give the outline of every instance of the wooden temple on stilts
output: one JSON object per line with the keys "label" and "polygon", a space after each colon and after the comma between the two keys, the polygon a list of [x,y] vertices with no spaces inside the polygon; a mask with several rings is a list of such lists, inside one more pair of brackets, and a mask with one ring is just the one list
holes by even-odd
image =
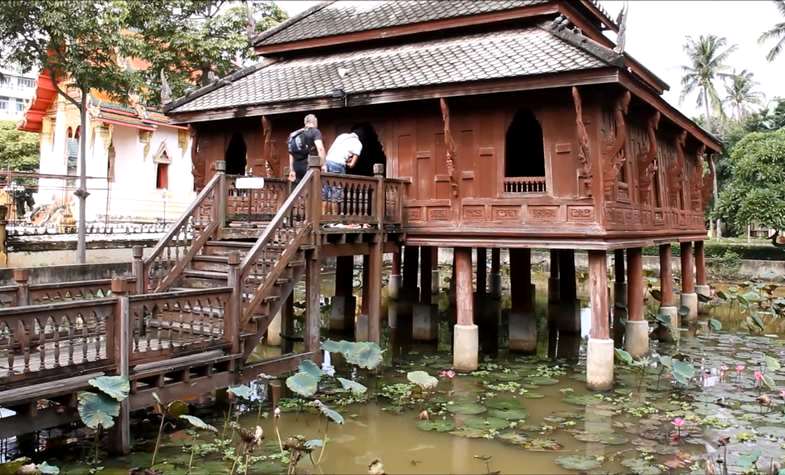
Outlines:
{"label": "wooden temple on stilts", "polygon": [[[581,317],[577,301],[576,252],[588,255],[590,314],[586,380],[591,389],[609,389],[613,382],[612,296],[628,316],[623,344],[635,356],[648,352],[648,328],[643,309],[642,247],[659,246],[662,311],[678,323],[678,306],[688,306],[690,319],[697,316],[698,292],[708,292],[703,256],[704,210],[712,190],[707,155],[720,151],[721,143],[661,98],[668,86],[623,50],[624,22],[616,23],[592,0],[521,0],[498,2],[322,2],[257,37],[254,46],[261,61],[166,105],[166,114],[176,123],[189,126],[193,135],[192,160],[199,197],[147,258],[136,253],[134,285],[116,288],[122,305],[113,300],[100,303],[107,335],[83,357],[70,360],[73,378],[92,370],[129,375],[132,382],[130,410],[151,406],[153,390],[165,400],[215,389],[295,367],[302,358],[319,359],[321,265],[335,257],[335,286],[329,321],[331,329],[379,343],[383,328],[410,325],[415,340],[436,339],[434,293],[439,287],[438,250],[452,250],[450,290],[454,322],[452,345],[456,370],[474,371],[484,337],[477,324],[496,317],[483,302],[502,297],[501,258],[510,256],[509,346],[511,351],[533,352],[538,342],[532,274],[532,248],[549,250],[548,303],[562,309],[553,325],[566,334],[581,334]],[[288,183],[287,134],[301,127],[306,113],[315,113],[327,147],[339,133],[357,131],[364,146],[357,166],[346,175],[322,172],[317,156],[299,185]],[[305,281],[303,352],[291,354],[294,327],[293,288]],[[11,364],[25,366],[18,374],[0,376],[0,381],[51,383],[54,370],[42,373],[18,358]],[[267,343],[284,346],[280,359],[250,364],[247,358],[266,334]],[[383,256],[390,260],[389,295],[398,302],[382,320]],[[671,244],[681,245],[680,303],[673,287]],[[342,189],[337,206],[321,207],[322,188]],[[353,292],[355,256],[362,256],[360,305]],[[0,392],[0,404],[22,406],[32,398]],[[73,380],[57,397],[68,397],[82,381]],[[187,325],[171,316],[188,306]],[[32,317],[19,313],[10,334]],[[155,340],[165,328],[170,342]]]}

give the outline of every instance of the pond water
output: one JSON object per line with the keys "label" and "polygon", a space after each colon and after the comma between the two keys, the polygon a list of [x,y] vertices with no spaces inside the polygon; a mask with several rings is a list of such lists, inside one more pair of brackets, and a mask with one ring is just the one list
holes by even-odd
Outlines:
{"label": "pond water", "polygon": [[[415,344],[395,334],[384,333],[384,361],[379,372],[356,369],[334,356],[338,376],[358,381],[369,388],[363,397],[344,392],[332,378],[323,378],[316,399],[343,415],[342,426],[328,421],[313,404],[290,396],[279,403],[284,413],[275,420],[268,402],[261,406],[235,404],[233,418],[250,431],[258,425],[264,430],[264,442],[246,457],[231,458],[243,445],[239,434],[230,442],[220,442],[220,433],[234,434],[224,423],[227,406],[193,406],[192,412],[217,427],[219,435],[189,431],[182,423],[166,431],[156,467],[161,473],[186,473],[192,448],[196,447],[191,473],[229,473],[232,468],[243,474],[248,460],[248,473],[286,473],[288,453],[282,458],[276,428],[283,442],[295,435],[328,440],[323,454],[318,447],[299,461],[297,473],[369,473],[369,464],[379,460],[387,473],[535,474],[552,473],[723,473],[723,464],[729,473],[776,473],[785,457],[785,386],[785,370],[779,369],[785,349],[779,318],[763,316],[763,328],[748,328],[748,316],[765,309],[764,303],[754,308],[729,299],[711,304],[702,319],[715,318],[724,329],[715,333],[702,324],[701,331],[683,329],[676,343],[652,343],[652,355],[645,364],[625,365],[617,361],[615,390],[607,393],[588,393],[585,388],[585,340],[579,335],[549,331],[548,323],[556,309],[538,306],[540,335],[537,355],[525,356],[504,351],[505,325],[498,325],[499,353],[483,356],[478,372],[452,376],[448,317],[444,311],[437,344]],[[92,452],[91,438],[69,435],[49,438],[51,450],[41,453],[41,459],[60,466],[63,473],[89,473],[90,466],[81,461]],[[127,457],[103,459],[99,473],[128,473],[129,467],[149,467],[158,418],[153,416],[132,426],[136,452]],[[407,379],[407,373],[420,369],[439,380],[435,389],[424,391]],[[695,372],[685,385],[673,378],[679,359]],[[538,302],[545,302],[543,275],[538,275]],[[582,311],[582,335],[588,331],[588,314]]]}

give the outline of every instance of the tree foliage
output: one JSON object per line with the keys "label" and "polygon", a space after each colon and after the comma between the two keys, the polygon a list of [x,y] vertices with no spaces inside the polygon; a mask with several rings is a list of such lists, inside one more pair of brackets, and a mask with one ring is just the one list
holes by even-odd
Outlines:
{"label": "tree foliage", "polygon": [[785,229],[785,128],[772,132],[753,132],[742,138],[732,149],[729,162],[731,175],[729,182],[722,189],[716,214],[740,227],[753,222],[777,229]]}
{"label": "tree foliage", "polygon": [[767,55],[767,60],[772,61],[780,54],[785,44],[785,0],[773,0],[774,3],[781,17],[781,21],[777,23],[770,29],[761,34],[759,38],[759,43],[764,43],[773,40],[775,41],[774,45],[769,51]]}
{"label": "tree foliage", "polygon": [[763,94],[756,90],[758,84],[753,78],[754,74],[745,69],[738,73],[734,70],[730,77],[730,83],[726,85],[726,97],[725,102],[731,107],[734,117],[738,120],[745,118],[748,114],[751,106],[756,105],[760,105],[763,98]]}
{"label": "tree foliage", "polygon": [[37,134],[17,130],[15,121],[0,121],[0,169],[19,171],[33,171],[37,170],[39,163],[39,138]]}
{"label": "tree foliage", "polygon": [[723,116],[722,103],[716,85],[716,81],[728,77],[726,62],[731,53],[736,49],[735,45],[728,46],[726,38],[713,35],[701,35],[697,38],[687,37],[684,49],[688,57],[688,64],[682,67],[683,74],[681,83],[683,88],[680,100],[697,90],[696,105],[705,109],[705,115],[707,123],[711,122],[712,115],[710,111],[710,106],[718,115]]}

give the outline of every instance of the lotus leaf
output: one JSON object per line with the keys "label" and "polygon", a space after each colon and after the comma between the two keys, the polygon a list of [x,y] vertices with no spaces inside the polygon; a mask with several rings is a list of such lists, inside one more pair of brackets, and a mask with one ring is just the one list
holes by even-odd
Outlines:
{"label": "lotus leaf", "polygon": [[338,376],[338,380],[344,389],[351,391],[354,395],[361,395],[366,393],[367,387],[361,384],[354,381],[339,377]]}
{"label": "lotus leaf", "polygon": [[31,463],[31,459],[27,457],[22,457],[0,464],[0,475],[16,475],[22,467]]}
{"label": "lotus leaf", "polygon": [[375,369],[382,361],[382,353],[378,344],[371,342],[356,342],[348,353],[344,354],[346,361],[350,363],[365,369]]}
{"label": "lotus leaf", "polygon": [[496,438],[505,442],[516,445],[521,445],[525,443],[528,439],[525,435],[512,431],[506,431],[497,435]]}
{"label": "lotus leaf", "polygon": [[517,409],[521,408],[521,404],[518,400],[513,398],[508,398],[498,397],[484,401],[484,405],[491,409],[507,410],[510,409]]}
{"label": "lotus leaf", "polygon": [[486,431],[479,429],[472,428],[468,427],[463,427],[459,429],[449,433],[452,435],[467,438],[484,438],[486,435]]}
{"label": "lotus leaf", "polygon": [[534,392],[528,392],[523,394],[523,398],[528,399],[541,399],[545,397],[543,394]]}
{"label": "lotus leaf", "polygon": [[127,398],[130,391],[130,383],[126,377],[118,376],[101,376],[89,380],[88,384],[98,389],[108,396],[120,402],[124,401]]}
{"label": "lotus leaf", "polygon": [[755,429],[757,433],[770,437],[775,438],[785,438],[785,428],[781,427],[771,426],[765,426],[761,427],[758,427]]}
{"label": "lotus leaf", "polygon": [[320,368],[311,360],[306,359],[301,361],[297,369],[301,372],[307,373],[313,377],[318,381],[324,374]]}
{"label": "lotus leaf", "polygon": [[326,416],[330,420],[331,420],[335,423],[340,425],[344,423],[344,419],[342,415],[336,411],[328,407],[323,404],[319,403],[318,407],[322,414]]}
{"label": "lotus leaf", "polygon": [[769,389],[771,390],[775,390],[776,389],[776,385],[770,375],[766,374],[764,374],[762,380],[763,384]]}
{"label": "lotus leaf", "polygon": [[683,305],[678,308],[677,312],[679,316],[683,318],[687,318],[689,315],[690,311],[689,307]]}
{"label": "lotus leaf", "polygon": [[658,475],[662,470],[656,465],[648,461],[641,458],[629,458],[623,460],[620,464],[630,469],[631,472],[640,475]]}
{"label": "lotus leaf", "polygon": [[633,358],[630,353],[624,350],[619,348],[615,348],[614,351],[616,358],[622,363],[626,365],[630,365],[634,362]]}
{"label": "lotus leaf", "polygon": [[527,440],[523,445],[523,447],[529,450],[534,451],[553,451],[560,450],[564,447],[555,440],[546,438],[533,438]]}
{"label": "lotus leaf", "polygon": [[622,434],[613,432],[580,432],[573,435],[577,440],[585,442],[601,443],[607,445],[623,445],[629,442],[628,438]]}
{"label": "lotus leaf", "polygon": [[469,402],[459,403],[451,404],[447,406],[447,410],[452,413],[466,415],[477,415],[486,412],[486,407],[477,403]]}
{"label": "lotus leaf", "polygon": [[765,361],[767,368],[771,371],[775,371],[780,370],[781,366],[779,362],[776,358],[766,355],[765,356]]}
{"label": "lotus leaf", "polygon": [[310,439],[304,443],[305,448],[310,450],[314,450],[314,449],[323,447],[324,445],[323,440],[321,439]]}
{"label": "lotus leaf", "polygon": [[510,425],[508,421],[494,417],[489,417],[485,418],[477,416],[469,417],[464,420],[464,426],[475,429],[490,430],[498,430],[506,428]]}
{"label": "lotus leaf", "polygon": [[299,372],[294,375],[287,378],[286,380],[286,384],[289,389],[301,396],[306,397],[311,397],[317,392],[319,380],[307,373]]}
{"label": "lotus leaf", "polygon": [[554,462],[563,468],[568,470],[585,471],[593,470],[601,466],[601,462],[594,457],[586,455],[571,455],[567,456],[561,456],[554,459]]}
{"label": "lotus leaf", "polygon": [[179,418],[184,420],[188,422],[193,427],[200,430],[204,430],[216,433],[219,431],[213,426],[204,422],[203,420],[198,417],[189,415],[180,415]]}
{"label": "lotus leaf", "polygon": [[49,465],[46,461],[42,463],[37,465],[36,468],[39,474],[44,475],[59,475],[60,471],[59,467],[53,465]]}
{"label": "lotus leaf", "polygon": [[526,383],[537,385],[552,385],[557,384],[560,382],[556,379],[545,376],[533,376],[526,379]]}
{"label": "lotus leaf", "polygon": [[253,392],[250,386],[244,385],[229,387],[227,391],[237,397],[250,401],[253,397]]}
{"label": "lotus leaf", "polygon": [[523,420],[527,418],[528,414],[526,410],[521,408],[516,409],[491,409],[488,416],[503,419],[509,421],[514,421]]}
{"label": "lotus leaf", "polygon": [[573,405],[579,406],[592,405],[596,404],[600,402],[600,400],[592,394],[578,394],[572,393],[565,396],[562,400],[562,402]]}
{"label": "lotus leaf", "polygon": [[438,379],[430,375],[424,371],[414,371],[407,373],[407,380],[415,384],[424,390],[428,390],[432,389],[436,387],[438,383]]}
{"label": "lotus leaf", "polygon": [[426,420],[418,421],[416,425],[418,429],[425,431],[445,432],[449,432],[455,430],[455,426],[454,422],[448,419],[438,419],[434,420]]}
{"label": "lotus leaf", "polygon": [[92,429],[96,429],[100,427],[107,429],[111,428],[114,424],[114,417],[119,416],[120,407],[120,403],[116,400],[104,394],[98,394],[84,391],[78,393],[78,412],[83,423],[88,427]]}
{"label": "lotus leaf", "polygon": [[343,340],[338,342],[331,340],[327,340],[321,343],[321,349],[328,352],[333,353],[338,353],[343,354],[347,353],[351,350],[353,346],[353,342]]}

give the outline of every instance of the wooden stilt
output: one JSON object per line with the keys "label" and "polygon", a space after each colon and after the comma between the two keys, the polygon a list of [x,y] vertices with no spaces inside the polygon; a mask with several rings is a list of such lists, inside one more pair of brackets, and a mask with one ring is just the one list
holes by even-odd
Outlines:
{"label": "wooden stilt", "polygon": [[406,293],[408,293],[407,298],[416,298],[417,294],[418,280],[419,248],[415,246],[404,246],[403,276],[403,288]]}
{"label": "wooden stilt", "polygon": [[688,308],[688,319],[693,320],[697,318],[698,312],[698,300],[695,285],[695,262],[693,254],[693,247],[691,242],[681,242],[681,272],[682,282],[681,305]]}
{"label": "wooden stilt", "polygon": [[478,352],[479,346],[478,329],[473,320],[473,296],[471,252],[471,248],[454,248],[455,261],[457,314],[457,323],[454,330],[454,355],[453,364],[456,369],[462,371],[475,371],[478,366]]}
{"label": "wooden stilt", "polygon": [[490,286],[489,293],[495,298],[500,298],[501,294],[501,249],[497,248],[491,248],[491,265]]}
{"label": "wooden stilt", "polygon": [[484,296],[487,291],[487,248],[477,248],[476,251],[476,292],[478,296]]}
{"label": "wooden stilt", "polygon": [[[115,326],[113,334],[114,362],[116,366],[118,376],[128,379],[130,375],[131,315],[127,281],[122,278],[114,278],[111,283],[112,294],[117,297]],[[130,432],[130,405],[127,398],[120,403],[120,411],[110,435],[111,452],[118,454],[129,454],[131,445]]]}
{"label": "wooden stilt", "polygon": [[368,340],[379,344],[381,340],[381,297],[383,254],[383,244],[380,237],[378,242],[374,242],[371,246],[370,253],[367,260],[368,264],[367,281],[368,289],[367,296],[368,336]]}
{"label": "wooden stilt", "polygon": [[706,273],[704,247],[704,241],[694,241],[694,248],[695,271],[696,289],[696,293],[709,297],[711,293],[711,289],[707,282]]}
{"label": "wooden stilt", "polygon": [[397,299],[401,288],[401,251],[398,250],[392,253],[392,261],[389,281],[388,286],[388,296],[392,299]]}
{"label": "wooden stilt", "polygon": [[347,332],[353,332],[354,328],[356,300],[353,294],[354,256],[340,256],[336,257],[335,280],[335,294],[330,316],[330,329]]}
{"label": "wooden stilt", "polygon": [[427,305],[430,305],[432,301],[432,260],[433,256],[431,247],[421,247],[420,258],[420,303]]}
{"label": "wooden stilt", "polygon": [[560,267],[559,262],[560,250],[550,250],[550,272],[548,282],[548,303],[555,303],[560,301]]}
{"label": "wooden stilt", "polygon": [[661,294],[661,307],[670,307],[674,305],[674,303],[672,269],[672,252],[671,243],[659,245],[660,288]]}
{"label": "wooden stilt", "polygon": [[294,289],[288,297],[281,310],[282,324],[282,333],[286,336],[282,340],[282,354],[292,353],[294,344],[293,338],[295,329],[294,326]]}
{"label": "wooden stilt", "polygon": [[575,250],[567,249],[559,251],[560,279],[560,298],[562,302],[574,302],[577,298],[577,290],[575,266]]}
{"label": "wooden stilt", "polygon": [[509,350],[533,353],[537,348],[537,331],[536,318],[534,312],[534,287],[531,281],[531,249],[510,249],[511,310],[509,316]]}
{"label": "wooden stilt", "polygon": [[614,345],[613,340],[609,338],[608,288],[607,271],[607,255],[605,251],[590,250],[588,254],[589,258],[589,290],[591,302],[591,323],[590,336],[587,347],[587,388],[594,390],[606,390],[611,388],[613,384],[613,373]]}
{"label": "wooden stilt", "polygon": [[626,250],[627,256],[627,294],[628,320],[626,325],[625,348],[633,357],[638,357],[647,353],[649,348],[649,324],[644,318],[643,300],[644,296],[643,281],[642,248],[631,248]]}
{"label": "wooden stilt", "polygon": [[320,326],[320,263],[319,258],[315,251],[308,251],[306,254],[306,306],[304,334],[305,351],[317,351],[319,348]]}

